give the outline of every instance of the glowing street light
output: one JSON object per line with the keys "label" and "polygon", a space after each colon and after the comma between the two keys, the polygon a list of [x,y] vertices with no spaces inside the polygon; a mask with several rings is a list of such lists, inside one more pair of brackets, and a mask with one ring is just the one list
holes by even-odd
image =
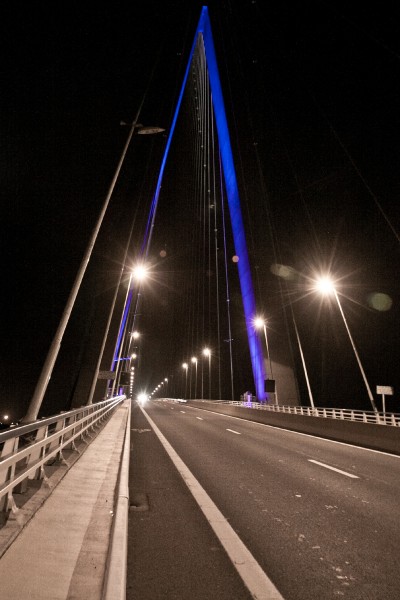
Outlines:
{"label": "glowing street light", "polygon": [[146,279],[148,275],[148,267],[142,264],[138,264],[133,268],[132,273],[133,278],[140,282]]}
{"label": "glowing street light", "polygon": [[324,295],[332,295],[334,296],[338,306],[346,328],[360,371],[365,384],[372,407],[375,413],[378,413],[377,408],[363,368],[354,342],[343,311],[334,283],[330,277],[324,276],[318,278],[315,282],[315,289]]}
{"label": "glowing street light", "polygon": [[194,395],[196,399],[197,395],[197,370],[198,360],[196,357],[192,357],[191,360],[192,363],[195,364],[196,369],[195,374],[195,390]]}
{"label": "glowing street light", "polygon": [[[267,353],[267,359],[269,364],[270,374],[270,379],[273,380],[272,364],[269,349],[268,339],[267,335],[266,320],[261,317],[256,317],[253,322],[256,329],[263,329],[264,333],[265,340]],[[276,402],[277,404],[278,402],[277,397],[277,393],[275,396]]]}
{"label": "glowing street light", "polygon": [[185,398],[187,398],[187,385],[188,367],[188,362],[187,364],[186,362],[182,364],[182,367],[185,371]]}
{"label": "glowing street light", "polygon": [[[45,394],[60,350],[63,337],[76,301],[77,296],[94,248],[116,184],[121,170],[132,138],[136,130],[141,133],[157,133],[161,128],[148,127],[138,124],[139,119],[144,101],[144,96],[133,121],[129,126],[129,133],[126,141],[115,172],[111,182],[81,262],[59,323],[48,352],[26,414],[23,418],[21,422],[26,423],[36,420]],[[97,371],[93,380],[88,402],[91,403],[95,381],[96,381],[101,357],[99,357]],[[101,350],[104,351],[104,344]],[[105,344],[105,338],[102,343]]]}
{"label": "glowing street light", "polygon": [[211,350],[207,347],[203,349],[203,352],[202,352],[205,357],[208,357],[209,371],[209,400],[211,400]]}
{"label": "glowing street light", "polygon": [[268,341],[266,325],[266,323],[264,319],[260,317],[256,317],[254,320],[254,326],[258,329],[263,329],[265,338],[267,353],[267,358],[269,363],[270,369],[271,379],[273,379],[272,369],[272,365],[270,355]]}

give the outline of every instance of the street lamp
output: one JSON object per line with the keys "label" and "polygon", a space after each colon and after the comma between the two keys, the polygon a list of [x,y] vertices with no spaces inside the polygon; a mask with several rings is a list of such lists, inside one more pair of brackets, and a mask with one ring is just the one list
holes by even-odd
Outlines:
{"label": "street lamp", "polygon": [[268,339],[267,334],[266,323],[264,319],[260,317],[256,317],[254,320],[254,325],[257,329],[261,329],[262,328],[264,332],[265,340],[267,352],[267,359],[269,363],[271,379],[273,379],[272,366],[269,349]]}
{"label": "street lamp", "polygon": [[[272,362],[271,360],[268,341],[266,324],[265,320],[261,317],[256,317],[253,322],[256,329],[263,329],[264,333],[265,340],[267,353],[267,360],[269,364],[269,371],[270,375],[269,379],[273,382]],[[275,399],[277,405],[278,403],[278,398],[277,393],[275,388]]]}
{"label": "street lamp", "polygon": [[196,357],[192,357],[191,360],[192,363],[195,364],[196,369],[195,374],[195,390],[194,395],[196,399],[197,395],[197,370],[198,360]]}
{"label": "street lamp", "polygon": [[187,397],[187,385],[188,367],[188,362],[187,364],[186,362],[182,364],[182,367],[185,371],[185,400]]}
{"label": "street lamp", "polygon": [[203,349],[203,355],[206,357],[208,357],[209,371],[209,400],[211,400],[211,350],[207,347]]}
{"label": "street lamp", "polygon": [[141,283],[143,281],[148,278],[149,274],[149,268],[146,264],[142,263],[138,263],[133,267],[132,272],[132,278]]}
{"label": "street lamp", "polygon": [[329,277],[326,276],[320,277],[315,281],[315,289],[324,295],[333,295],[336,301],[342,317],[359,367],[363,379],[366,387],[370,402],[375,413],[378,413],[377,408],[363,368],[354,342],[349,328],[340,302],[339,297],[333,282]]}
{"label": "street lamp", "polygon": [[[85,253],[81,262],[64,310],[44,363],[30,403],[26,414],[20,422],[30,422],[36,420],[45,394],[61,347],[61,343],[83,279],[93,251],[98,235],[106,213],[117,181],[127,153],[132,137],[135,131],[143,133],[157,133],[161,128],[148,128],[144,127],[137,122],[141,112],[145,97],[143,96],[134,120],[129,126],[130,128],[127,139],[105,198],[98,218],[88,243]],[[98,375],[99,364],[95,367]],[[104,351],[105,339],[104,342],[101,353]],[[93,395],[92,389],[89,395]]]}
{"label": "street lamp", "polygon": [[[166,131],[164,130],[166,129],[155,126],[145,126],[141,124],[136,122],[137,123],[134,123],[136,129],[136,133],[140,135],[147,135],[160,133]],[[131,126],[133,125],[122,120],[120,122],[120,126]]]}

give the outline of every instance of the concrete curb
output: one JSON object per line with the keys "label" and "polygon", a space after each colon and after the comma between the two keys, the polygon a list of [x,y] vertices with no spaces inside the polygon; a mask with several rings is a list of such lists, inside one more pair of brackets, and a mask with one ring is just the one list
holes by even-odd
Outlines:
{"label": "concrete curb", "polygon": [[102,600],[125,600],[126,595],[127,562],[128,540],[129,495],[129,477],[130,445],[131,401],[127,400],[124,404],[128,410],[125,437],[122,458],[120,466],[115,504],[115,516],[112,528],[103,587]]}

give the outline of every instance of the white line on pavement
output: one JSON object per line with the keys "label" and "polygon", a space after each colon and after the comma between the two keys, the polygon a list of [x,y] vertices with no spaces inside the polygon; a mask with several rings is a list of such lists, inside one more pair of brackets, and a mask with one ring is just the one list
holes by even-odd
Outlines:
{"label": "white line on pavement", "polygon": [[359,478],[358,476],[347,472],[326,464],[312,459],[307,459],[310,460],[308,461],[321,466],[334,471],[351,478]]}
{"label": "white line on pavement", "polygon": [[226,430],[235,434],[240,435],[242,434],[234,430],[227,428]]}
{"label": "white line on pavement", "polygon": [[196,419],[201,420],[202,420],[204,419],[200,417],[196,417]]}
{"label": "white line on pavement", "polygon": [[140,407],[142,411],[176,467],[205,516],[240,576],[254,598],[258,600],[284,600],[282,596],[236,533],[200,484],[144,409]]}

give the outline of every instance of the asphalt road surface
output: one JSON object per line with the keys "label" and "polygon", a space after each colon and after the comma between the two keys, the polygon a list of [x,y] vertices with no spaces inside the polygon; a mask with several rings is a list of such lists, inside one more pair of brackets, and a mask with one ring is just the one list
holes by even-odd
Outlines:
{"label": "asphalt road surface", "polygon": [[400,457],[385,454],[292,432],[170,402],[152,402],[146,405],[143,412],[135,406],[132,418],[131,499],[137,506],[130,511],[128,565],[128,599],[193,599],[238,600],[262,596],[249,589],[219,541],[155,432],[155,427],[159,430],[220,511],[271,582],[271,588],[264,587],[264,598],[274,598],[274,586],[285,600],[346,598],[350,600],[397,600],[400,596],[400,571],[397,566],[400,543],[399,501],[400,497]]}

